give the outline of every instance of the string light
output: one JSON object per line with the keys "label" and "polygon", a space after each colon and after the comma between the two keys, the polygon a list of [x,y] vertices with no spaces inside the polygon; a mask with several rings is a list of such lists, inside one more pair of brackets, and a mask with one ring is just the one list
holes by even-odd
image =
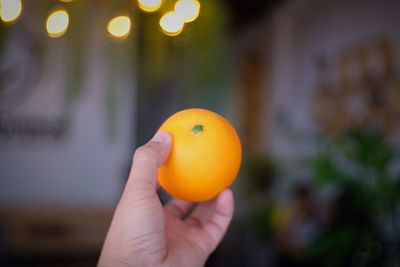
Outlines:
{"label": "string light", "polygon": [[22,11],[22,4],[21,0],[0,0],[0,17],[3,22],[9,23],[15,21],[20,15]]}
{"label": "string light", "polygon": [[112,37],[118,39],[125,39],[129,34],[131,27],[131,21],[129,17],[125,16],[117,16],[110,20],[107,26],[107,30]]}
{"label": "string light", "polygon": [[51,13],[47,19],[46,26],[47,31],[49,36],[54,38],[62,36],[67,31],[69,23],[69,16],[65,9],[64,11],[62,8],[62,10],[58,10]]}
{"label": "string light", "polygon": [[[179,35],[183,30],[184,24],[194,21],[199,16],[200,8],[200,3],[196,0],[178,0],[175,4],[175,10],[167,13],[162,16],[159,22],[159,24],[164,34],[171,36]],[[69,23],[69,16],[66,10],[60,9],[53,12],[48,16],[46,23],[46,28],[47,32],[50,37],[59,37],[65,34],[68,29]],[[107,30],[111,37],[118,39],[124,39],[129,35],[131,28],[131,21],[129,17],[125,16],[118,16],[110,20],[107,26]],[[22,14],[22,4],[21,0],[0,0],[0,18],[2,21],[7,23],[15,20]],[[141,9],[146,12],[153,12],[159,10],[163,0],[137,0],[140,8]],[[76,0],[58,0],[65,3],[74,1]]]}
{"label": "string light", "polygon": [[140,8],[141,9],[146,12],[152,12],[156,11],[161,7],[162,1],[163,0],[138,0],[138,4]]}
{"label": "string light", "polygon": [[175,7],[175,11],[178,15],[182,17],[185,23],[188,23],[193,21],[198,17],[200,9],[200,4],[198,1],[194,0],[180,0],[176,2]]}
{"label": "string light", "polygon": [[174,36],[179,35],[182,31],[184,26],[184,22],[182,18],[175,12],[169,12],[162,16],[162,17],[159,22],[160,26],[165,34],[169,36]]}

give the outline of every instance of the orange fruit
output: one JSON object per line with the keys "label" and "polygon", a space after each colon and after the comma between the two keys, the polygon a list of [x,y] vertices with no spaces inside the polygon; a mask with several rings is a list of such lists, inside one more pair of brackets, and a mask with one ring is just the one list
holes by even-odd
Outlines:
{"label": "orange fruit", "polygon": [[165,191],[174,196],[181,199],[194,202],[199,202],[211,199],[218,195],[221,191],[230,186],[236,177],[240,167],[242,156],[242,151],[239,137],[232,125],[222,116],[209,110],[195,108],[197,109],[187,109],[176,113],[166,120],[159,129],[170,133],[173,139],[172,149],[168,159],[159,169],[158,176],[159,183]]}

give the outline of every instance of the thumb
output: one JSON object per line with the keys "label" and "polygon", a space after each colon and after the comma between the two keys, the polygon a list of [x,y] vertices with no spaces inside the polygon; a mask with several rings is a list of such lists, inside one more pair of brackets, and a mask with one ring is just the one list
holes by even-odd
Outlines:
{"label": "thumb", "polygon": [[156,191],[158,168],[161,165],[166,161],[171,151],[172,139],[169,133],[162,131],[158,131],[152,139],[146,144],[136,149],[133,157],[133,161],[131,170],[124,194],[135,194],[140,192],[152,194]]}

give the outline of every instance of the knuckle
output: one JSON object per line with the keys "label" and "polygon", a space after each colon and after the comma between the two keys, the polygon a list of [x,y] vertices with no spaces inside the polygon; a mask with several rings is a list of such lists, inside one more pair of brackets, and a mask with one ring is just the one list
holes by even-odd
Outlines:
{"label": "knuckle", "polygon": [[144,145],[136,149],[135,153],[134,154],[133,160],[140,161],[148,162],[150,161],[157,162],[157,154],[153,149],[148,146]]}

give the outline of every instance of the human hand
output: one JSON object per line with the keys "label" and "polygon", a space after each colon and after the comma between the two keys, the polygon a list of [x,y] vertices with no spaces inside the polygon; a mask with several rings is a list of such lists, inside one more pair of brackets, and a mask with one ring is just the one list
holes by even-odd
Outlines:
{"label": "human hand", "polygon": [[189,214],[194,204],[189,202],[174,198],[163,207],[156,192],[157,188],[157,177],[158,167],[167,159],[171,149],[172,139],[168,133],[160,131],[146,144],[136,150],[133,160],[131,171],[126,186],[116,210],[99,259],[98,266],[136,266],[140,267],[155,266],[171,267],[190,266],[203,266],[209,256],[220,242],[226,231],[233,216],[234,206],[233,194],[230,189],[223,190],[218,197],[210,201],[197,204],[193,211]]}

